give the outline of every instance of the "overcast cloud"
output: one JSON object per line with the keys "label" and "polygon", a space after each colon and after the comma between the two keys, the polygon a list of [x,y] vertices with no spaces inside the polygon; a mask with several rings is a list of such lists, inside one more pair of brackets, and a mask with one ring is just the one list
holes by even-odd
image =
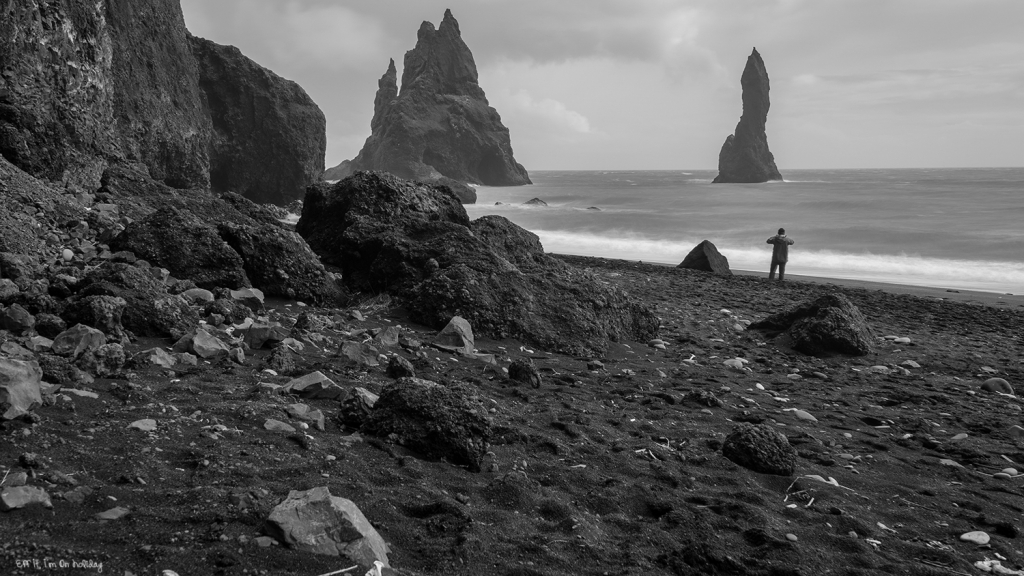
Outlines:
{"label": "overcast cloud", "polygon": [[438,24],[446,7],[451,9],[477,62],[482,87],[510,131],[516,158],[529,169],[716,169],[719,148],[741,114],[739,77],[752,46],[762,54],[771,79],[772,108],[768,124],[769,141],[780,168],[955,166],[1021,166],[1024,162],[1020,141],[1024,138],[1024,3],[1019,0],[409,0],[181,0],[187,25],[195,35],[238,47],[253,60],[302,85],[324,111],[328,121],[328,167],[355,155],[368,135],[377,80],[394,57],[400,73],[404,53],[414,46],[418,27],[424,19]]}

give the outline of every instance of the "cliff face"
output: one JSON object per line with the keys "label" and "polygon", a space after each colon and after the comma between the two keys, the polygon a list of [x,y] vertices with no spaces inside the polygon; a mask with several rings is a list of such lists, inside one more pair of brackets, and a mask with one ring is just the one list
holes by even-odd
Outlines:
{"label": "cliff face", "polygon": [[357,157],[330,170],[327,178],[338,179],[359,170],[384,170],[405,178],[437,182],[442,176],[456,181],[495,186],[531,184],[527,171],[514,159],[508,130],[495,109],[490,107],[480,85],[473,55],[461,37],[459,24],[447,10],[438,29],[426,21],[420,26],[416,47],[406,53],[400,92],[393,60],[379,82],[370,135]]}
{"label": "cliff face", "polygon": [[185,25],[177,0],[109,0],[96,2],[8,0],[0,10],[0,154],[30,174],[63,184],[73,189],[95,190],[108,160],[138,161],[146,165],[153,177],[179,187],[208,185],[208,164],[205,147],[209,137],[209,120],[202,115],[197,68],[185,41]]}
{"label": "cliff face", "polygon": [[[104,170],[115,162],[143,165],[153,179],[177,188],[208,188],[213,168],[216,189],[251,192],[260,200],[288,201],[322,173],[325,130],[323,115],[298,87],[268,72],[235,51],[200,49],[201,62],[194,55],[178,0],[0,0],[0,155],[29,174],[74,191],[93,192],[99,188]],[[254,111],[264,115],[259,130],[250,121]],[[268,161],[270,147],[275,150],[275,162]],[[239,172],[257,167],[256,174]],[[266,184],[253,186],[256,177]]]}
{"label": "cliff face", "polygon": [[766,131],[766,121],[770,105],[769,96],[769,79],[761,55],[754,49],[748,59],[741,78],[743,111],[734,135],[728,136],[721,150],[719,160],[719,175],[715,178],[714,183],[751,183],[782,179],[768,146]]}
{"label": "cliff face", "polygon": [[306,186],[320,180],[323,173],[326,144],[326,116],[298,84],[280,77],[245,57],[237,48],[190,36],[189,41],[200,70],[199,84],[205,97],[206,111],[212,121],[213,130],[210,145],[210,180],[213,190],[233,191],[257,202],[285,203],[302,197]]}

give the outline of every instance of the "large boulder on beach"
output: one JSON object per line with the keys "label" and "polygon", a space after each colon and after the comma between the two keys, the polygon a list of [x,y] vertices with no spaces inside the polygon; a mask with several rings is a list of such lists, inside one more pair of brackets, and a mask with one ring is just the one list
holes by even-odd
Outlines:
{"label": "large boulder on beach", "polygon": [[734,134],[728,136],[720,151],[718,176],[714,179],[713,183],[756,183],[782,179],[768,146],[766,131],[766,121],[770,106],[769,93],[769,80],[764,63],[759,53],[754,49],[748,59],[741,78],[743,108],[741,117]]}
{"label": "large boulder on beach", "polygon": [[290,548],[302,551],[333,556],[343,555],[352,561],[369,566],[378,560],[383,566],[388,567],[387,544],[355,504],[350,500],[332,495],[326,485],[303,491],[294,490],[289,492],[287,499],[276,506],[268,516],[265,529],[269,535]]}
{"label": "large boulder on beach", "polygon": [[[69,300],[68,312],[79,308],[78,302],[91,296],[107,296],[123,299],[126,303],[121,312],[121,325],[137,336],[149,336],[178,338],[199,323],[199,316],[182,296],[169,294],[165,285],[141,268],[127,264],[108,261],[88,271],[80,283],[79,292]],[[78,321],[78,314],[69,314],[65,321]]]}
{"label": "large boulder on beach", "polygon": [[544,253],[537,236],[499,216],[487,216],[471,223],[459,200],[444,188],[407,181],[386,173],[362,172],[334,184],[309,187],[297,230],[326,263],[341,267],[347,288],[371,292],[386,291],[406,302],[413,320],[441,330],[455,315],[467,320],[475,333],[500,338],[516,338],[545,349],[583,355],[605,351],[609,340],[646,341],[656,336],[659,322],[651,309],[614,287],[602,283],[589,272],[571,266]]}
{"label": "large boulder on beach", "polygon": [[795,350],[817,356],[825,356],[838,353],[857,356],[869,354],[873,348],[874,336],[863,315],[846,297],[838,293],[830,293],[808,302],[803,302],[789,309],[750,324],[748,329],[767,332],[771,335],[783,334]]}
{"label": "large boulder on beach", "polygon": [[220,287],[232,289],[251,286],[245,273],[243,260],[218,234],[217,228],[189,212],[168,206],[155,211],[141,220],[129,224],[110,244],[111,251],[129,251],[153,265],[165,268],[175,277],[192,280],[199,287],[209,289]]}
{"label": "large boulder on beach", "polygon": [[406,447],[429,457],[442,458],[451,463],[466,466],[472,471],[479,471],[491,434],[491,426],[484,408],[473,401],[474,392],[469,386],[454,383],[443,385],[430,381],[407,376],[386,384],[361,428],[363,432],[383,437],[392,437]]}
{"label": "large boulder on beach", "polygon": [[708,240],[704,240],[692,249],[677,267],[679,268],[699,270],[724,275],[732,275],[727,258],[719,252],[716,246]]}
{"label": "large boulder on beach", "polygon": [[293,231],[271,225],[247,225],[222,222],[217,228],[221,238],[241,257],[246,277],[267,296],[302,300],[317,304],[335,305],[343,301],[343,293],[333,274],[327,271],[319,258],[299,235]]}
{"label": "large boulder on beach", "polygon": [[[490,106],[479,83],[474,57],[462,38],[458,23],[447,9],[438,28],[424,21],[419,29],[417,45],[405,55],[401,91],[398,86],[396,69],[393,59],[379,82],[379,88],[375,97],[371,133],[357,157],[327,171],[325,178],[338,180],[361,170],[384,170],[405,178],[444,184],[444,178],[489,186],[523,185],[531,183],[526,170],[514,159],[508,130],[502,123],[497,111]],[[475,203],[475,191],[472,198],[462,197],[462,202]]]}

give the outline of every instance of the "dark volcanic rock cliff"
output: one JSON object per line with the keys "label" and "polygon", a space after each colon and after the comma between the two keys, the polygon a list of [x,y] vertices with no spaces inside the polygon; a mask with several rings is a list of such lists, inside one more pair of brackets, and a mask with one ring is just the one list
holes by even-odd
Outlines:
{"label": "dark volcanic rock cliff", "polygon": [[207,186],[209,165],[206,152],[210,122],[202,113],[197,68],[188,46],[182,13],[176,0],[111,0],[96,2],[53,0],[42,2],[12,0],[0,7],[0,154],[30,174],[80,190],[95,190],[105,165],[114,159],[143,162],[153,177],[178,187]]}
{"label": "dark volcanic rock cliff", "polygon": [[322,174],[325,133],[324,117],[300,88],[251,62],[235,50],[197,40],[190,43],[178,0],[99,0],[95,2],[10,0],[0,3],[0,155],[29,174],[77,192],[93,192],[100,188],[102,175],[114,163],[143,165],[151,178],[177,188],[207,188],[212,184],[217,191],[240,191],[260,201],[288,202]]}
{"label": "dark volcanic rock cliff", "polygon": [[751,183],[782,179],[768,146],[766,131],[766,121],[770,105],[769,96],[769,79],[761,55],[754,49],[748,59],[741,78],[743,109],[741,118],[736,128],[735,134],[728,136],[721,150],[719,160],[719,175],[714,179],[714,183]]}
{"label": "dark volcanic rock cliff", "polygon": [[445,177],[456,181],[495,186],[531,184],[527,171],[513,158],[509,134],[496,110],[490,106],[480,86],[473,56],[461,36],[458,23],[448,10],[437,30],[427,21],[420,26],[416,47],[406,53],[400,92],[397,83],[397,73],[393,60],[379,82],[370,136],[354,160],[344,162],[327,173],[326,177],[332,179],[342,178],[359,170],[383,170],[405,178],[436,182]]}
{"label": "dark volcanic rock cliff", "polygon": [[212,188],[219,191],[234,191],[256,202],[273,202],[282,204],[302,197],[306,186],[320,180],[323,173],[326,144],[325,117],[321,110],[298,84],[280,77],[244,56],[237,48],[190,36],[192,51],[199,64],[200,82],[213,129],[210,145],[210,179]]}

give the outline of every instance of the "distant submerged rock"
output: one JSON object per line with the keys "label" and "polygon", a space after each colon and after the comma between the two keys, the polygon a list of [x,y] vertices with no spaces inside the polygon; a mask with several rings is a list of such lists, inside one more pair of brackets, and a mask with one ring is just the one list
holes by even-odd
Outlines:
{"label": "distant submerged rock", "polygon": [[490,106],[478,81],[478,74],[472,54],[462,39],[458,23],[447,9],[437,30],[429,21],[421,25],[416,46],[406,53],[400,92],[397,83],[397,73],[393,59],[378,83],[370,134],[358,156],[325,172],[325,178],[331,180],[343,178],[360,170],[383,170],[404,178],[449,185],[465,203],[475,202],[475,193],[467,185],[460,189],[454,184],[463,182],[490,186],[531,185],[527,171],[514,159],[508,131],[496,110]]}
{"label": "distant submerged rock", "polygon": [[719,175],[714,179],[714,183],[755,183],[782,179],[768,146],[765,126],[770,105],[769,96],[769,79],[762,58],[755,48],[749,57],[741,78],[743,109],[741,118],[733,135],[728,136],[721,150],[719,160]]}

